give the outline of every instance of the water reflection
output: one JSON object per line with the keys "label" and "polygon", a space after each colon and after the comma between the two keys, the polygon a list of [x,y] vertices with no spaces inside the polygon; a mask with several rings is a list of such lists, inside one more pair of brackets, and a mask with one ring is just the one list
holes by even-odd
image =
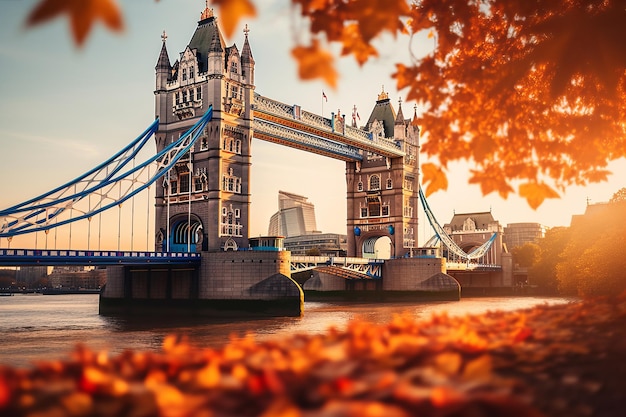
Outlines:
{"label": "water reflection", "polygon": [[452,302],[400,303],[369,304],[353,303],[324,303],[306,302],[304,316],[294,317],[227,319],[167,317],[134,317],[128,318],[106,317],[98,315],[98,296],[86,295],[18,296],[6,297],[0,302],[0,331],[3,336],[0,340],[0,363],[15,366],[27,366],[34,361],[62,358],[78,344],[82,343],[95,350],[105,350],[116,354],[128,349],[159,350],[165,337],[171,333],[186,336],[192,345],[219,348],[232,338],[243,337],[250,333],[260,340],[296,333],[320,334],[332,326],[342,329],[352,320],[364,320],[374,323],[388,323],[396,314],[405,314],[420,319],[444,311],[451,315],[482,313],[489,310],[515,310],[545,303],[564,303],[572,300],[561,298],[520,297],[497,297],[466,299]]}

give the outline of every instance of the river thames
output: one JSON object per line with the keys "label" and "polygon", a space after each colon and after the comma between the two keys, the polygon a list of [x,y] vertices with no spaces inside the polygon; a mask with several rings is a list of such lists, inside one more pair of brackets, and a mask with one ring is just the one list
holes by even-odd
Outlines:
{"label": "river thames", "polygon": [[358,319],[380,324],[388,322],[397,314],[407,314],[417,319],[430,317],[434,313],[446,312],[451,315],[481,313],[491,310],[513,310],[526,308],[541,304],[555,304],[575,301],[571,299],[552,297],[501,297],[467,298],[460,301],[442,302],[365,304],[343,303],[305,303],[305,311],[301,317],[253,318],[242,320],[189,319],[179,318],[170,320],[162,318],[154,319],[144,317],[131,320],[106,317],[98,315],[98,295],[91,294],[77,295],[56,295],[18,294],[0,298],[0,365],[27,367],[39,361],[66,358],[76,345],[81,343],[93,350],[107,351],[114,356],[128,349],[148,351],[159,351],[165,336],[172,334],[186,335],[192,345],[207,347],[220,347],[232,338],[252,334],[259,340],[294,333],[321,333],[332,326],[342,329],[352,320]]}

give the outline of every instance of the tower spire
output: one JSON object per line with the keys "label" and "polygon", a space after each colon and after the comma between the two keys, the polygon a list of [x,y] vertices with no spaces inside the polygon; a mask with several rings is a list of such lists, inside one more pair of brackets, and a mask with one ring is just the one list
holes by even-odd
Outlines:
{"label": "tower spire", "polygon": [[167,33],[164,29],[161,35],[162,46],[158,60],[155,69],[160,69],[168,71],[171,69],[170,62],[166,46]]}
{"label": "tower spire", "polygon": [[205,0],[205,8],[203,12],[201,13],[200,20],[204,20],[214,16],[213,11],[213,10],[209,8],[209,1],[207,0]]}
{"label": "tower spire", "polygon": [[396,118],[395,123],[396,125],[400,125],[404,124],[404,118],[401,105],[402,103],[402,98],[400,97],[398,101],[399,101],[399,109]]}

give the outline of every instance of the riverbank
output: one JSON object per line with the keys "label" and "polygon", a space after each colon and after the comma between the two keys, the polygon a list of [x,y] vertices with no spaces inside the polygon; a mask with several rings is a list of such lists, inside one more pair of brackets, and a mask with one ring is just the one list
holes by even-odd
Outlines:
{"label": "riverbank", "polygon": [[352,322],[347,328],[315,335],[296,334],[259,342],[250,339],[234,340],[223,347],[214,349],[195,348],[172,336],[165,339],[162,353],[131,351],[112,356],[77,348],[72,360],[45,362],[27,369],[0,367],[0,414],[19,416],[37,412],[64,415],[206,415],[350,416],[408,416],[413,415],[470,416],[622,416],[626,405],[622,385],[626,375],[626,296],[613,299],[592,300],[551,306],[544,305],[520,311],[457,316],[438,314],[424,321],[400,315],[383,326],[360,321]]}

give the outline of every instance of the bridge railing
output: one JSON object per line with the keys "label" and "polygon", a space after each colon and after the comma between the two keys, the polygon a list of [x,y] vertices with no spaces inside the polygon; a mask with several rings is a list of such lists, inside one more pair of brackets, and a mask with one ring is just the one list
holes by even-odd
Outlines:
{"label": "bridge railing", "polygon": [[502,268],[501,265],[494,264],[472,263],[462,262],[446,261],[446,268],[450,270],[455,270],[459,271],[466,270],[480,270],[484,271],[491,270],[498,270]]}
{"label": "bridge railing", "polygon": [[110,265],[116,263],[120,264],[137,262],[144,263],[177,262],[199,262],[202,254],[194,252],[164,252],[101,250],[39,249],[6,249],[0,249],[0,265],[14,265],[37,264],[46,265],[46,261],[52,264],[60,264],[58,263],[80,265],[84,264],[95,265]]}

